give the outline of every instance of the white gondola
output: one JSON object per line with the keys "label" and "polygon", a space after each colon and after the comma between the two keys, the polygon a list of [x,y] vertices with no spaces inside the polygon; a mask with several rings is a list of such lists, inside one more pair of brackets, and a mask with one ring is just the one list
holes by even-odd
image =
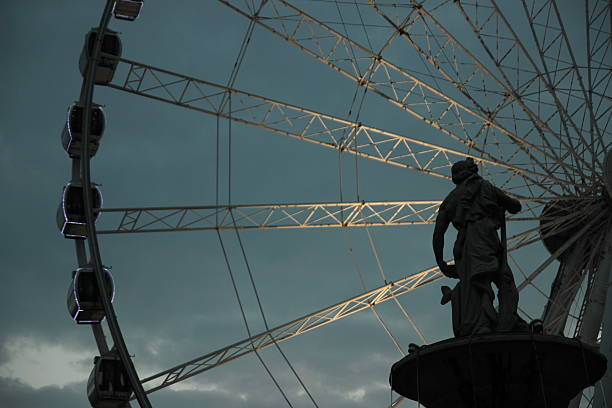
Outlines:
{"label": "white gondola", "polygon": [[[79,183],[70,182],[64,187],[60,204],[57,213],[57,224],[60,231],[65,238],[76,239],[85,239],[87,234],[87,228],[85,216],[85,210],[83,204],[83,188]],[[98,187],[94,185],[92,188],[92,193],[94,213],[94,222],[99,218],[99,210],[102,206],[102,196]]]}
{"label": "white gondola", "polygon": [[128,406],[127,404],[132,393],[132,389],[128,379],[127,374],[120,359],[115,353],[111,353],[94,358],[94,367],[89,377],[87,388],[88,398],[93,408],[123,408]]}
{"label": "white gondola", "polygon": [[[69,108],[66,123],[62,135],[62,145],[71,158],[76,157],[80,157],[81,151],[82,126],[83,114],[84,110],[82,104],[76,103]],[[90,132],[88,140],[88,148],[89,156],[92,157],[97,153],[105,127],[105,115],[100,105],[94,104],[92,107],[90,119]]]}
{"label": "white gondola", "polygon": [[[105,316],[103,305],[99,294],[97,282],[93,268],[89,266],[76,269],[73,273],[73,278],[67,296],[67,304],[70,315],[78,324],[92,324],[102,322]],[[103,267],[107,292],[110,301],[112,302],[114,298],[114,282],[109,268]]]}
{"label": "white gondola", "polygon": [[133,21],[139,16],[144,0],[117,0],[114,5],[113,12],[115,18],[124,20]]}
{"label": "white gondola", "polygon": [[[120,57],[122,52],[122,44],[117,32],[110,30],[106,30],[102,46],[102,53],[111,55],[117,57],[102,56],[98,62],[94,78],[95,84],[101,85],[105,85],[112,81],[116,68],[118,62],[116,58]],[[85,42],[81,54],[79,62],[80,73],[85,77],[87,73],[88,66],[94,49],[97,36],[97,28],[92,28],[85,37]]]}

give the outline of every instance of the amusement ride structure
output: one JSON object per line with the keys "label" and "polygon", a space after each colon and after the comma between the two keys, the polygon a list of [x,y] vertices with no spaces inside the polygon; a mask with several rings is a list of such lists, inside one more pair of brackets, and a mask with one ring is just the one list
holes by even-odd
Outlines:
{"label": "amusement ride structure", "polygon": [[[608,0],[585,0],[568,5],[560,0],[522,0],[511,3],[492,0],[415,0],[391,1],[361,0],[218,0],[247,30],[228,82],[221,84],[124,58],[124,45],[130,42],[108,27],[113,17],[136,23],[142,9],[161,6],[137,0],[107,0],[99,25],[87,33],[79,65],[84,79],[79,100],[69,108],[62,143],[72,162],[71,181],[64,187],[57,221],[62,234],[75,242],[78,267],[73,271],[68,297],[69,313],[77,323],[91,325],[99,351],[87,390],[94,407],[125,407],[134,398],[141,407],[151,407],[147,395],[234,360],[271,346],[280,349],[280,343],[363,310],[372,310],[398,349],[403,350],[375,307],[384,302],[394,303],[424,344],[426,338],[398,298],[443,278],[437,266],[414,272],[370,290],[362,283],[363,293],[293,320],[248,337],[145,378],[137,375],[112,306],[116,284],[101,255],[97,240],[101,234],[129,234],[180,231],[267,229],[331,228],[366,228],[379,267],[380,261],[368,228],[435,223],[439,200],[371,201],[277,204],[235,204],[199,206],[104,208],[101,187],[93,183],[89,163],[103,141],[106,108],[94,103],[95,87],[106,87],[141,98],[149,98],[225,122],[266,131],[337,151],[339,155],[375,161],[432,178],[450,179],[450,168],[454,162],[470,156],[479,166],[481,175],[523,203],[521,213],[509,217],[508,251],[512,262],[514,252],[540,245],[541,262],[530,270],[523,270],[519,263],[511,263],[519,291],[532,286],[547,299],[541,317],[545,333],[577,338],[596,347],[610,359],[612,343],[612,145],[610,84],[612,79],[612,3]],[[322,66],[340,81],[347,81],[356,89],[348,117],[340,117],[235,88],[235,80],[255,30]],[[432,137],[388,131],[359,120],[365,97],[406,115],[406,120],[429,127]],[[597,385],[572,401],[571,406],[611,407],[612,377],[609,371]],[[537,287],[535,281],[543,273],[555,275],[549,288]],[[317,406],[316,398],[293,370],[309,399]],[[106,319],[113,346],[107,344],[102,324]],[[401,396],[390,401],[392,407],[405,401]],[[100,215],[106,220],[102,229],[95,223]]]}

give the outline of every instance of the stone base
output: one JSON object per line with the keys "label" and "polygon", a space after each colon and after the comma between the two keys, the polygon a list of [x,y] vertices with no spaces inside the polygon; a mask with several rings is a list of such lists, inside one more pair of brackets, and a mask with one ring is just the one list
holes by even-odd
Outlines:
{"label": "stone base", "polygon": [[407,398],[420,402],[425,408],[567,408],[570,400],[585,388],[592,385],[604,375],[607,365],[607,359],[593,347],[576,340],[558,336],[523,333],[497,333],[470,337],[450,339],[420,348],[396,363],[391,368],[390,383],[394,391]]}

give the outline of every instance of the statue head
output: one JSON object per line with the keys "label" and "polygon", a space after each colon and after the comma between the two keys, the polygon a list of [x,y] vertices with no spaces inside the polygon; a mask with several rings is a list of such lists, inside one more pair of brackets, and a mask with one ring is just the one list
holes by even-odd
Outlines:
{"label": "statue head", "polygon": [[452,180],[454,184],[459,184],[472,175],[478,173],[478,167],[472,158],[467,158],[453,164],[451,171],[452,175]]}

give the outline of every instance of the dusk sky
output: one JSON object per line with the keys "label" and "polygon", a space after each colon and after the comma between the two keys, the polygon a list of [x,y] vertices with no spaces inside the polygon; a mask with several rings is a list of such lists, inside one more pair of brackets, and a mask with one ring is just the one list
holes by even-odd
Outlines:
{"label": "dusk sky", "polygon": [[[54,224],[62,187],[69,181],[71,163],[59,140],[68,107],[78,99],[82,79],[77,65],[85,33],[98,23],[105,2],[66,0],[24,2],[7,0],[1,2],[0,44],[4,54],[0,92],[0,186],[3,193],[0,304],[0,407],[86,408],[86,381],[98,353],[90,328],[73,322],[66,309],[66,295],[76,263],[73,241],[63,238]],[[221,119],[217,128],[216,117],[107,87],[96,87],[94,102],[104,106],[107,126],[98,153],[92,160],[92,180],[101,185],[105,208],[204,205],[296,203],[411,200],[442,200],[453,187],[450,180],[355,156],[253,127]],[[102,262],[111,267],[116,287],[114,308],[139,376],[143,378],[248,337],[216,232],[210,231],[100,235]],[[363,293],[359,272],[368,291],[436,265],[430,243],[434,225],[412,225],[391,227],[243,230],[239,233],[269,327],[274,327]],[[359,110],[364,88],[259,26],[255,27],[233,88],[467,153],[468,148],[374,94],[367,92]],[[227,84],[250,21],[216,0],[182,0],[170,2],[148,1],[135,23],[111,19],[110,28],[119,32],[123,45],[123,58],[223,85]],[[365,310],[279,344],[319,407],[385,407],[395,398],[388,384],[389,369],[402,355],[371,310]],[[253,353],[150,395],[154,407],[279,407],[287,404]],[[336,29],[377,50],[394,32],[366,2],[302,1],[290,1]],[[440,285],[452,283],[446,278],[398,298],[430,343],[452,337],[449,306],[440,306]],[[266,330],[235,231],[221,233],[252,335]],[[275,347],[269,347],[259,353],[295,408],[314,405]],[[375,309],[405,351],[409,343],[423,343],[393,300],[378,305]],[[477,41],[451,2],[439,16],[478,58],[486,58]],[[558,2],[579,56],[584,32],[584,8],[570,0]],[[431,68],[404,42],[397,41],[384,57],[424,74]],[[517,263],[527,274],[550,255],[540,242],[515,253]],[[524,319],[540,316],[545,300],[533,286],[520,293]],[[529,47],[533,47],[522,10],[506,10]],[[556,261],[534,283],[547,292],[557,266]],[[118,217],[103,213],[97,228],[111,228]],[[533,227],[533,222],[510,222],[509,234]],[[451,258],[453,231],[447,234],[446,254]],[[127,73],[119,69],[114,82],[121,83]],[[369,24],[366,37],[360,24],[360,17]],[[513,265],[516,282],[524,279]],[[516,157],[517,167],[531,168]],[[215,195],[218,168],[220,193]]]}

